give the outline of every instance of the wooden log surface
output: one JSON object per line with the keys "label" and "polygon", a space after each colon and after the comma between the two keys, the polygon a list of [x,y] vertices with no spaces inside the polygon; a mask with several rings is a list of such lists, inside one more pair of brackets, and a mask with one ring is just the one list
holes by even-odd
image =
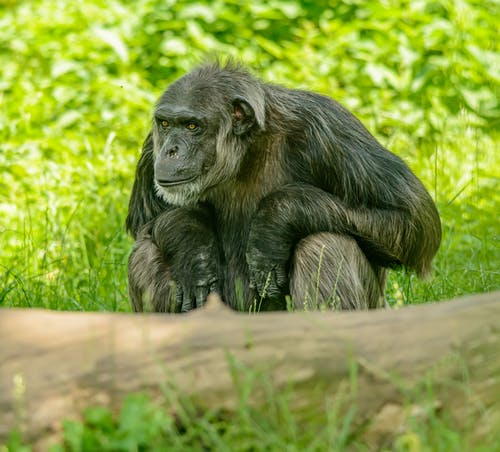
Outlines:
{"label": "wooden log surface", "polygon": [[[350,400],[358,405],[356,423],[371,421],[373,426],[366,433],[376,439],[387,432],[387,423],[394,429],[403,409],[402,395],[416,386],[431,372],[438,404],[445,404],[458,419],[464,416],[464,403],[481,407],[480,427],[500,421],[500,291],[450,301],[385,310],[357,312],[270,313],[254,314],[234,313],[217,301],[211,300],[205,308],[183,315],[55,312],[33,309],[0,309],[0,445],[13,428],[23,429],[29,440],[35,442],[59,429],[61,418],[76,418],[85,406],[97,403],[117,408],[126,393],[143,390],[158,394],[163,383],[174,383],[178,390],[193,397],[206,407],[233,409],[237,404],[238,398],[230,362],[236,362],[249,369],[258,369],[267,375],[277,390],[293,383],[292,405],[314,417],[314,409],[337,397],[346,383],[352,380],[353,362],[357,371],[355,390],[349,390]],[[464,374],[468,390],[463,390]]]}

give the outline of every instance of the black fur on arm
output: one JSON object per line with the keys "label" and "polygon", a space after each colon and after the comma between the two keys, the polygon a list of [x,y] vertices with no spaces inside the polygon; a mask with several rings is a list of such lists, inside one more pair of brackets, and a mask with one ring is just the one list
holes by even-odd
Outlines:
{"label": "black fur on arm", "polygon": [[[257,290],[261,293],[265,285],[269,285],[266,291],[271,296],[283,291],[287,287],[290,261],[295,245],[306,236],[321,232],[327,232],[352,236],[357,241],[358,245],[370,262],[380,267],[396,267],[402,265],[416,271],[421,276],[426,275],[430,269],[431,259],[439,244],[435,231],[428,231],[426,219],[422,220],[406,210],[371,208],[364,206],[352,207],[335,196],[316,187],[302,184],[290,184],[273,193],[263,200],[257,213],[252,222],[248,243],[247,258],[252,281]],[[271,281],[267,280],[271,274]]]}
{"label": "black fur on arm", "polygon": [[158,196],[154,184],[154,153],[152,134],[149,133],[143,145],[141,155],[136,170],[135,178],[129,203],[128,214],[126,220],[126,227],[132,236],[136,239],[140,229],[163,212],[169,209],[169,205]]}
{"label": "black fur on arm", "polygon": [[[316,187],[296,184],[290,184],[273,193],[263,200],[252,223],[249,240],[249,248],[276,261],[286,261],[292,253],[292,249],[297,242],[308,235],[320,232],[327,232],[350,235],[356,239],[360,247],[371,261],[386,268],[403,264],[412,267],[420,267],[423,263],[410,260],[409,245],[419,239],[413,235],[419,229],[413,228],[408,214],[402,211],[377,209],[369,209],[365,207],[353,208],[345,204],[338,198]],[[393,236],[397,230],[397,239]]]}
{"label": "black fur on arm", "polygon": [[213,223],[214,214],[210,205],[200,204],[196,206],[174,207],[167,212],[160,214],[153,223],[151,233],[151,239],[160,252],[164,261],[168,263],[173,279],[177,286],[177,301],[183,311],[188,311],[203,304],[209,292],[219,292],[219,284],[221,279],[220,260],[220,253]]}

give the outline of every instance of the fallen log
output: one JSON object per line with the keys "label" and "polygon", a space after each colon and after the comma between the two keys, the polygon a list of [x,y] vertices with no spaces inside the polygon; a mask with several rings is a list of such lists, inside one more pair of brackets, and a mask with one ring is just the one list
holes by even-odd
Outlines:
{"label": "fallen log", "polygon": [[[348,402],[357,404],[357,425],[371,421],[365,432],[367,439],[376,444],[402,421],[404,395],[430,375],[436,387],[436,406],[443,405],[460,420],[465,414],[464,405],[481,407],[476,429],[489,428],[500,419],[500,291],[446,302],[367,312],[280,313],[245,314],[232,312],[216,300],[211,300],[205,308],[183,315],[54,312],[31,309],[0,310],[0,445],[12,429],[21,429],[30,442],[37,442],[59,429],[62,418],[76,418],[85,406],[96,404],[117,407],[126,393],[140,391],[160,394],[162,385],[174,383],[177,390],[192,396],[204,407],[232,409],[237,405],[238,395],[235,386],[235,368],[257,369],[268,376],[277,390],[293,383],[293,397],[289,403],[313,419],[315,408],[338,396],[347,386]],[[258,404],[258,390],[253,401]],[[464,371],[467,387],[464,391]]]}

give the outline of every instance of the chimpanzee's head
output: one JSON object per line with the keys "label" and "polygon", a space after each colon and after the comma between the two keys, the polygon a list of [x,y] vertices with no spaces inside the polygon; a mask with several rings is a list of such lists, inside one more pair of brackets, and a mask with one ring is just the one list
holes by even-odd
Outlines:
{"label": "chimpanzee's head", "polygon": [[155,109],[153,121],[154,162],[154,174],[157,193],[167,202],[178,205],[195,204],[210,187],[221,184],[237,176],[243,159],[254,132],[264,129],[265,99],[261,86],[251,76],[235,67],[223,67],[215,64],[200,67],[172,84],[160,98]]}

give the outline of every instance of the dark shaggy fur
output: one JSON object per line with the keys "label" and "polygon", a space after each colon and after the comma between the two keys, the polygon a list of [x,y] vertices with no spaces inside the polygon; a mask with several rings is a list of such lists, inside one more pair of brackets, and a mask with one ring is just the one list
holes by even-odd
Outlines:
{"label": "dark shaggy fur", "polygon": [[209,291],[218,291],[229,306],[248,310],[255,301],[263,309],[283,308],[286,294],[291,294],[295,306],[308,308],[327,307],[342,309],[376,308],[383,305],[386,268],[402,265],[422,276],[428,273],[441,239],[440,220],[433,201],[421,183],[402,160],[384,148],[350,112],[330,98],[310,92],[288,89],[262,82],[238,66],[210,64],[201,66],[172,84],[160,98],[155,110],[152,129],[144,144],[130,200],[127,227],[137,241],[129,260],[129,283],[132,305],[135,311],[144,310],[146,301],[154,311],[185,311],[202,305]]}

